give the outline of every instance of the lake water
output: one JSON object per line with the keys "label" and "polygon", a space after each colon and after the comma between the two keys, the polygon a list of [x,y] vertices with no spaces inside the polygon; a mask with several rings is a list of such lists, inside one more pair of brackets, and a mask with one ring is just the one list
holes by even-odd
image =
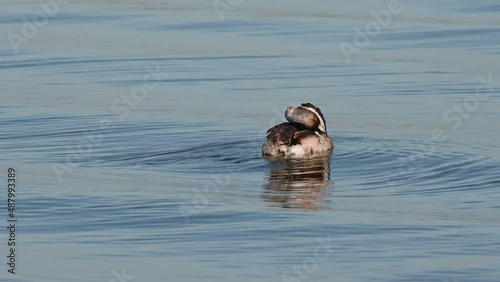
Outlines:
{"label": "lake water", "polygon": [[[42,7],[34,1],[19,1],[2,4],[0,23],[0,137],[2,226],[6,225],[7,168],[17,169],[16,212],[16,275],[7,272],[8,228],[1,228],[1,281],[418,281],[499,281],[500,273],[500,5],[495,1],[354,1],[218,1],[215,9],[212,1],[53,1]],[[282,121],[284,108],[309,101],[322,109],[336,148],[331,158],[274,163],[261,158],[260,150],[267,128]]]}

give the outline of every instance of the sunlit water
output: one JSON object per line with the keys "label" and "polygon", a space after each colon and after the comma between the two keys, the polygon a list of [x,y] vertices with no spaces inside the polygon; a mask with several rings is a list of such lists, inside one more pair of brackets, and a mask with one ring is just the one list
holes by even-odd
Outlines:
{"label": "sunlit water", "polygon": [[[22,281],[498,281],[500,274],[500,129],[500,76],[498,65],[500,58],[500,6],[494,1],[443,1],[401,1],[403,10],[356,52],[347,60],[340,46],[342,42],[355,46],[356,27],[362,28],[374,19],[370,12],[387,9],[389,1],[333,1],[245,1],[223,14],[222,22],[210,1],[129,1],[70,1],[14,53],[7,36],[10,32],[22,35],[22,26],[43,8],[29,1],[3,4],[0,20],[0,78],[2,85],[0,112],[0,157],[4,170],[13,166],[18,170],[18,266],[15,278]],[[282,121],[285,107],[311,101],[323,110],[336,148],[332,157],[298,161],[271,162],[262,158],[259,151],[267,128]],[[2,264],[0,277],[12,279],[5,266],[7,231],[0,233]],[[132,92],[142,99],[128,101]],[[0,179],[6,185],[6,172]]]}

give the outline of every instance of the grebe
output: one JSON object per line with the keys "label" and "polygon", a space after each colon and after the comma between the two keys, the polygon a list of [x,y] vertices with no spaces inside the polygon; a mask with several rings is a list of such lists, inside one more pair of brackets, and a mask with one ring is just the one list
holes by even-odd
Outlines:
{"label": "grebe", "polygon": [[285,112],[285,118],[289,121],[275,126],[271,128],[267,131],[267,138],[262,147],[262,154],[265,156],[281,156],[295,158],[310,157],[320,155],[330,155],[333,149],[333,144],[332,140],[328,135],[326,129],[326,122],[320,109],[309,103],[304,103],[298,107],[288,107]]}

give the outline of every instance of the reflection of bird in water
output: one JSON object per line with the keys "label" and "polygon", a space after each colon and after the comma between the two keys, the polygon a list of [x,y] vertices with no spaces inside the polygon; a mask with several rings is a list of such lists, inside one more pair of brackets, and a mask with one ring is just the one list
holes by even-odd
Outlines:
{"label": "reflection of bird in water", "polygon": [[328,201],[325,197],[329,195],[326,188],[330,181],[330,157],[318,157],[309,159],[290,159],[272,163],[270,174],[268,178],[268,183],[264,186],[264,190],[262,198],[269,203],[275,203],[284,208],[293,208],[307,210],[323,210],[327,208],[322,205]]}

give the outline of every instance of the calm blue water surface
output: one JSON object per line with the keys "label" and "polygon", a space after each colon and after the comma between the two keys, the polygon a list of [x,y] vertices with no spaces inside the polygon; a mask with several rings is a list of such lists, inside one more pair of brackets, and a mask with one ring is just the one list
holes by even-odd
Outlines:
{"label": "calm blue water surface", "polygon": [[[33,0],[4,3],[0,12],[0,129],[0,159],[3,167],[1,201],[5,205],[8,166],[17,169],[17,275],[7,273],[7,229],[0,232],[1,281],[206,281],[500,281],[500,71],[500,7],[496,1],[400,1],[401,12],[391,15],[386,26],[379,25],[362,45],[356,30],[375,23],[373,13],[388,9],[389,1],[250,1],[235,2],[220,18],[211,1],[74,1],[58,4],[58,10],[28,38],[22,33],[35,14],[47,13]],[[336,148],[331,158],[296,161],[268,162],[259,153],[268,128],[282,121],[285,107],[311,101],[322,109]],[[11,43],[12,33],[25,39],[16,47]],[[358,49],[347,59],[342,45]],[[2,212],[2,227],[8,217]]]}

